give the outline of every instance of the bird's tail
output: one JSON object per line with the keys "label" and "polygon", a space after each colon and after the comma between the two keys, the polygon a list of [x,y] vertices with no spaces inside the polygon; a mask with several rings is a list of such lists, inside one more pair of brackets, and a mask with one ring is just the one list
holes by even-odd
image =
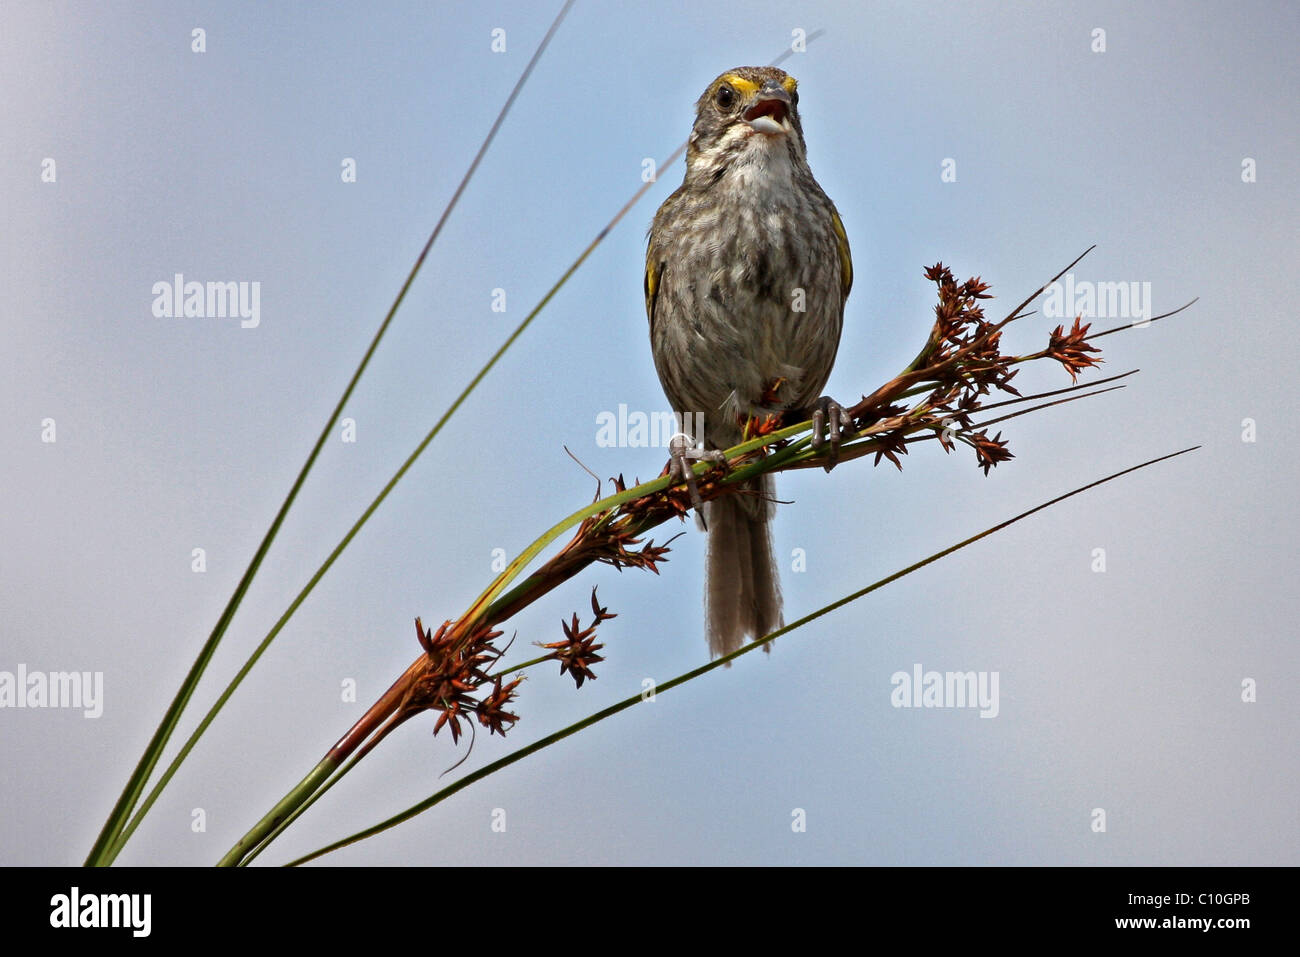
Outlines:
{"label": "bird's tail", "polygon": [[755,639],[783,625],[779,578],[771,538],[771,519],[774,509],[774,483],[771,476],[762,476],[748,484],[746,491],[714,500],[706,505],[706,518],[709,531],[707,564],[706,613],[709,647],[713,658],[740,648],[747,636]]}

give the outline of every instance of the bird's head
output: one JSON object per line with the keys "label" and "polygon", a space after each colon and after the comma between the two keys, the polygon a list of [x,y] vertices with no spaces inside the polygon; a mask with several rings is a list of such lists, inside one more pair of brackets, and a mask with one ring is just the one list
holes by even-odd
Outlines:
{"label": "bird's head", "polygon": [[792,162],[802,164],[806,159],[798,108],[797,80],[781,70],[771,67],[739,67],[722,74],[711,83],[696,103],[696,118],[688,146],[687,168],[705,173],[726,168],[734,160],[751,153],[788,155]]}

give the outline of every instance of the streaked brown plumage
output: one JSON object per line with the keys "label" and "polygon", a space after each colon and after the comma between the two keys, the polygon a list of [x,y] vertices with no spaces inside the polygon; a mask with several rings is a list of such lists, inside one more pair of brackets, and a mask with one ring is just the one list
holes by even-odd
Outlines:
{"label": "streaked brown plumage", "polygon": [[[726,449],[741,441],[746,418],[790,410],[805,412],[816,403],[829,376],[837,350],[852,271],[847,238],[834,206],[818,185],[806,161],[795,80],[777,68],[742,67],[720,75],[697,101],[684,182],[659,208],[649,232],[645,288],[652,349],[660,381],[674,409],[704,423],[702,438],[709,448]],[[756,638],[782,625],[781,600],[770,530],[774,485],[767,477],[746,493],[724,497],[706,506],[709,541],[706,600],[708,642],[714,656],[736,650],[747,636]]]}

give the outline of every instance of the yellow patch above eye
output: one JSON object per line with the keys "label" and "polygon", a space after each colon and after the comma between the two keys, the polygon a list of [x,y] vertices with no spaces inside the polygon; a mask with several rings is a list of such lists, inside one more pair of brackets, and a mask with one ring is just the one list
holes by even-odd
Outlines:
{"label": "yellow patch above eye", "polygon": [[797,81],[794,77],[787,75],[786,79],[784,80],[782,84],[784,88],[788,93],[793,94],[798,86]]}
{"label": "yellow patch above eye", "polygon": [[759,85],[755,82],[734,74],[728,74],[721,79],[743,96],[747,97],[751,96],[758,91]]}

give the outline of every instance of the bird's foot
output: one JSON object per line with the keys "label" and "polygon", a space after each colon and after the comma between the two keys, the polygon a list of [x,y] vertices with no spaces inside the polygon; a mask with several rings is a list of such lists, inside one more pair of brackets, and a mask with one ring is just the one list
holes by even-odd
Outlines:
{"label": "bird's foot", "polygon": [[812,414],[813,431],[811,438],[812,447],[819,450],[825,445],[829,444],[824,467],[828,473],[837,464],[840,442],[844,435],[852,432],[853,420],[842,406],[828,396],[823,396],[817,401]]}
{"label": "bird's foot", "polygon": [[698,491],[693,468],[688,459],[705,460],[725,466],[727,461],[724,453],[718,450],[696,449],[693,438],[683,433],[679,433],[671,438],[669,445],[670,462],[669,467],[669,475],[677,482],[686,482],[692,505],[695,511],[697,527],[702,531],[707,530],[707,526],[703,516],[703,503]]}

